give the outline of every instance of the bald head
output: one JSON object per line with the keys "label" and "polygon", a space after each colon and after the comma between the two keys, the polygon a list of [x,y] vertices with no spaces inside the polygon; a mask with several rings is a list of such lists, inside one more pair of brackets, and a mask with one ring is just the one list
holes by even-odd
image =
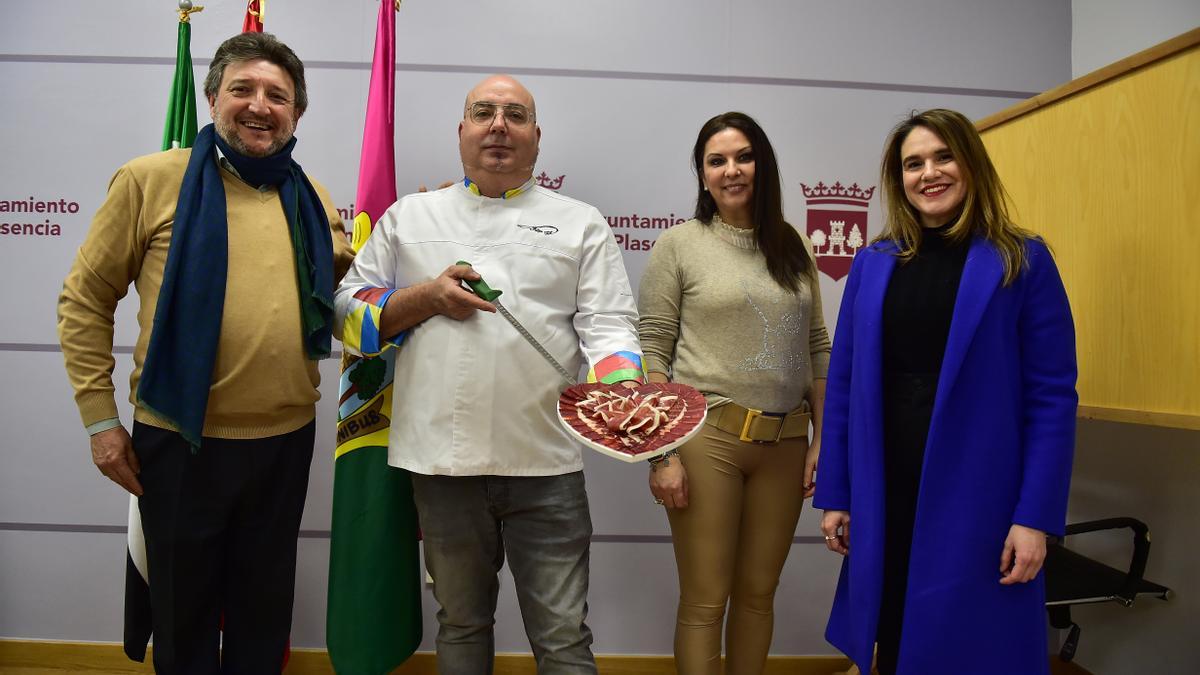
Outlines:
{"label": "bald head", "polygon": [[478,83],[468,94],[465,101],[463,119],[459,124],[460,154],[466,176],[473,181],[485,196],[500,197],[505,191],[519,187],[531,177],[538,153],[541,131],[537,124],[533,96],[519,81],[509,75],[493,75]]}
{"label": "bald head", "polygon": [[487,96],[502,92],[509,93],[514,97],[514,101],[526,106],[532,112],[536,114],[535,104],[532,94],[517,80],[511,76],[503,74],[495,74],[484,79],[468,92],[464,105],[464,114],[472,103],[479,101],[494,101]]}

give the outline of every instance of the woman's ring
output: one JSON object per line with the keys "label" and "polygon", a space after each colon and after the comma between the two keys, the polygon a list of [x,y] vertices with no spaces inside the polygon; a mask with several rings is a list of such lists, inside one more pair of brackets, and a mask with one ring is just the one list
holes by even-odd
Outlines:
{"label": "woman's ring", "polygon": [[655,498],[653,502],[657,505],[662,505],[664,504],[664,500],[660,498]]}
{"label": "woman's ring", "polygon": [[836,535],[825,535],[825,537],[824,537],[826,541],[830,541],[834,540],[838,538]]}

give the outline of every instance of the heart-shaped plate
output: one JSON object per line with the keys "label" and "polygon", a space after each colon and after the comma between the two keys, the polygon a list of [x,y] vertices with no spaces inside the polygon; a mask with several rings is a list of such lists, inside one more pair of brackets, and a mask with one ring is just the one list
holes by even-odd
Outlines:
{"label": "heart-shaped plate", "polygon": [[571,386],[561,394],[558,404],[559,420],[570,434],[589,447],[607,455],[629,462],[653,458],[681,445],[696,435],[702,428],[707,411],[706,399],[698,390],[687,385],[672,383],[648,383],[633,389],[617,384],[588,383]]}

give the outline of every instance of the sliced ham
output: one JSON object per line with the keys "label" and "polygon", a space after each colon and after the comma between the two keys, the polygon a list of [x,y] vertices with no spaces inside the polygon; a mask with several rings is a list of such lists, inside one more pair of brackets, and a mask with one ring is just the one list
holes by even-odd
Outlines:
{"label": "sliced ham", "polygon": [[651,383],[632,389],[619,385],[583,384],[570,387],[560,396],[558,410],[560,419],[569,432],[587,445],[607,454],[629,461],[653,457],[681,444],[698,432],[706,415],[706,403],[702,394],[690,386],[672,383]]}

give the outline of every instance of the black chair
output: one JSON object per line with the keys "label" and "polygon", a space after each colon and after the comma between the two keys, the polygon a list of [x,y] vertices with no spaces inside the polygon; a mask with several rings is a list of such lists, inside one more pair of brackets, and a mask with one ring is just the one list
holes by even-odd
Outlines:
{"label": "black chair", "polygon": [[1151,596],[1167,601],[1171,594],[1171,589],[1143,579],[1150,548],[1150,535],[1147,525],[1133,518],[1112,518],[1067,525],[1065,535],[1069,536],[1092,532],[1128,528],[1133,531],[1133,551],[1128,571],[1121,571],[1066,548],[1061,538],[1048,537],[1047,555],[1044,566],[1046,583],[1046,603],[1051,625],[1058,629],[1070,629],[1060,651],[1060,659],[1068,662],[1073,659],[1079,642],[1080,627],[1071,620],[1070,609],[1072,605],[1117,601],[1128,608],[1138,596]]}

